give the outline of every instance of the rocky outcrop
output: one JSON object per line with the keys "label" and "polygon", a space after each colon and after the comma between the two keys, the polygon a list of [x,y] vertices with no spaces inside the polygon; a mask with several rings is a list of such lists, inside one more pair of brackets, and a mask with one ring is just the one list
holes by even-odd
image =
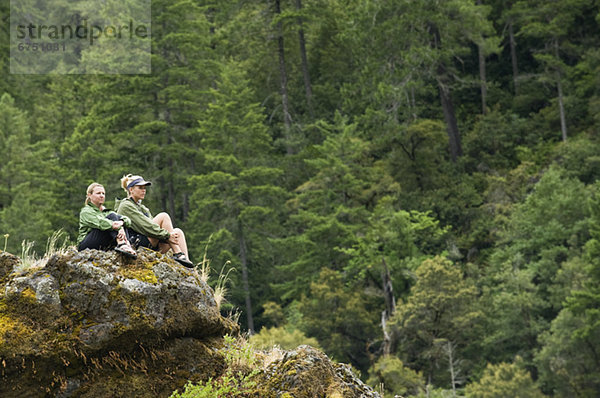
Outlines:
{"label": "rocky outcrop", "polygon": [[[195,270],[184,268],[168,257],[151,251],[140,251],[136,261],[126,259],[114,252],[68,250],[24,271],[19,271],[21,259],[0,251],[0,397],[167,397],[177,389],[181,390],[187,382],[198,383],[240,373],[231,369],[228,335],[239,335],[239,326],[231,319],[221,316],[212,290]],[[255,362],[262,363],[252,370],[252,390],[245,389],[234,396],[253,397],[331,397],[380,397],[374,391],[360,381],[347,366],[333,362],[324,353],[307,346],[302,346],[292,351],[283,352],[275,360]]]}
{"label": "rocky outcrop", "polygon": [[82,252],[71,251],[51,257],[46,263],[29,270],[23,275],[11,273],[19,259],[6,253],[0,253],[0,332],[0,396],[137,396],[166,396],[189,380],[202,380],[220,375],[224,366],[223,356],[217,352],[221,337],[226,334],[238,334],[239,328],[235,322],[221,316],[214,300],[212,289],[200,278],[195,270],[186,269],[165,256],[149,251],[142,251],[136,261],[126,260],[115,252],[87,250]]}
{"label": "rocky outcrop", "polygon": [[378,394],[356,377],[348,365],[333,362],[321,352],[309,346],[301,346],[294,350],[285,352],[281,358],[272,362],[261,372],[255,378],[256,385],[261,386],[260,398],[273,398],[287,396],[298,398],[326,397],[331,398],[380,398]]}

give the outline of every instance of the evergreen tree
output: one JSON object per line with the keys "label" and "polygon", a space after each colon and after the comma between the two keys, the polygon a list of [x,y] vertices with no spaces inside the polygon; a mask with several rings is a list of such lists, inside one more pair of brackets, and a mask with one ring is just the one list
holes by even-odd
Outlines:
{"label": "evergreen tree", "polygon": [[324,143],[313,148],[314,157],[305,161],[316,174],[297,188],[295,197],[287,201],[291,213],[287,226],[289,235],[278,241],[278,251],[281,255],[279,270],[283,273],[284,279],[275,284],[285,300],[298,299],[316,277],[323,266],[340,272],[348,265],[349,255],[344,251],[357,244],[357,233],[364,229],[370,210],[382,196],[396,192],[398,188],[383,169],[374,164],[369,152],[369,144],[357,137],[356,126],[348,123],[346,119],[338,114],[334,125],[324,122],[317,124],[326,132],[327,138]]}
{"label": "evergreen tree", "polygon": [[592,10],[598,11],[597,5],[587,0],[574,0],[567,2],[528,1],[518,1],[515,6],[519,13],[521,35],[539,40],[538,45],[534,52],[534,57],[539,63],[542,69],[539,73],[540,82],[551,85],[555,91],[552,100],[558,112],[558,117],[556,117],[556,111],[552,112],[554,120],[558,120],[563,141],[567,141],[568,133],[568,114],[570,95],[572,85],[569,79],[570,72],[573,66],[581,56],[582,51],[577,51],[577,46],[586,43],[587,29],[581,30],[581,24],[597,32],[597,24],[585,17],[594,15]]}
{"label": "evergreen tree", "polygon": [[61,228],[59,221],[63,218],[57,213],[56,198],[53,194],[56,158],[52,152],[48,141],[32,142],[27,114],[15,106],[15,101],[10,95],[4,94],[0,99],[0,151],[6,155],[0,167],[0,178],[2,185],[0,200],[0,230],[10,235],[7,249],[14,253],[20,253],[22,241],[35,242],[34,250],[39,253],[43,250],[48,239],[54,231]]}
{"label": "evergreen tree", "polygon": [[302,313],[301,328],[309,337],[315,337],[326,353],[338,361],[350,363],[361,371],[366,372],[370,365],[367,350],[377,335],[378,312],[373,310],[376,308],[374,297],[366,297],[366,292],[345,286],[342,275],[334,270],[323,268],[315,281],[311,282],[309,293],[301,299],[299,306],[300,312]]}
{"label": "evergreen tree", "polygon": [[478,359],[475,354],[479,348],[473,337],[479,334],[483,314],[474,304],[474,300],[478,293],[473,281],[463,277],[462,271],[450,261],[439,257],[423,261],[416,271],[416,282],[406,300],[398,305],[396,314],[389,323],[395,340],[397,356],[409,367],[422,372],[428,381],[436,386],[453,388],[451,374],[447,373],[448,356],[445,347],[449,344],[456,347],[454,357],[463,361],[464,371],[468,372]]}
{"label": "evergreen tree", "polygon": [[600,208],[598,184],[594,184],[594,196],[590,199],[591,217],[590,239],[585,246],[585,252],[581,266],[580,277],[570,278],[568,286],[570,293],[566,300],[565,307],[552,322],[551,328],[540,336],[543,346],[536,356],[536,362],[540,369],[540,377],[553,394],[565,396],[572,395],[591,397],[595,395],[600,387],[600,363],[598,359],[600,331],[600,311],[598,310],[600,301],[600,262],[598,258],[600,251],[600,230],[599,226]]}
{"label": "evergreen tree", "polygon": [[[386,127],[418,117],[430,117],[419,112],[421,101],[431,101],[438,97],[448,134],[451,160],[455,161],[462,153],[461,136],[452,92],[458,87],[456,77],[462,74],[456,69],[455,60],[471,57],[470,45],[477,44],[489,51],[495,51],[496,40],[486,39],[493,34],[492,26],[486,18],[487,8],[467,1],[455,0],[438,3],[404,1],[387,4],[365,5],[356,8],[363,16],[356,16],[365,24],[363,30],[371,30],[373,34],[358,36],[366,40],[358,47],[363,49],[366,61],[363,65],[361,85],[365,80],[371,88],[366,97],[360,88],[355,89],[362,97],[370,99],[374,97],[379,104],[373,111],[378,112],[379,116],[386,119]],[[377,80],[382,73],[385,79]],[[387,110],[388,117],[384,116],[383,110]],[[373,24],[375,18],[379,23]],[[363,101],[352,98],[359,103]]]}
{"label": "evergreen tree", "polygon": [[494,359],[508,361],[518,353],[528,364],[532,360],[534,347],[538,346],[538,335],[548,328],[550,322],[561,310],[565,297],[565,290],[560,287],[560,281],[557,277],[563,263],[579,255],[588,235],[588,214],[585,206],[581,206],[581,201],[590,195],[581,182],[564,177],[560,169],[553,167],[547,171],[524,201],[516,206],[505,229],[501,234],[499,245],[490,258],[490,265],[482,281],[484,293],[483,300],[489,327],[484,342],[489,360]]}
{"label": "evergreen tree", "polygon": [[465,391],[465,396],[471,398],[542,398],[544,396],[536,385],[527,371],[522,368],[522,361],[517,357],[517,363],[512,364],[502,363],[495,365],[488,364],[481,379],[478,382],[469,384]]}
{"label": "evergreen tree", "polygon": [[28,121],[28,115],[16,107],[14,99],[8,94],[4,93],[0,99],[0,151],[6,155],[0,169],[2,180],[2,185],[0,193],[0,207],[8,206],[12,201],[14,197],[14,189],[20,184],[26,182],[26,176],[23,170],[26,164],[25,156],[30,139],[30,129]]}
{"label": "evergreen tree", "polygon": [[413,282],[412,275],[426,254],[436,254],[440,248],[440,243],[444,238],[447,231],[439,227],[438,222],[429,215],[414,211],[395,211],[393,207],[393,198],[384,196],[379,202],[372,213],[366,226],[364,235],[359,236],[356,246],[344,251],[351,257],[344,273],[349,285],[359,289],[365,288],[374,291],[380,290],[385,304],[381,304],[381,322],[383,341],[381,352],[385,356],[391,352],[391,339],[386,322],[396,314],[396,297],[406,297]]}
{"label": "evergreen tree", "polygon": [[209,28],[204,9],[196,3],[183,0],[175,3],[158,1],[152,2],[152,75],[120,75],[113,77],[100,76],[92,80],[88,91],[94,95],[94,101],[84,118],[80,119],[74,132],[62,146],[66,164],[73,172],[69,180],[70,185],[82,193],[90,179],[99,181],[119,192],[118,179],[125,173],[141,174],[154,182],[153,193],[147,199],[149,207],[155,212],[167,210],[177,225],[186,219],[189,211],[189,193],[185,183],[188,176],[197,173],[199,140],[196,133],[196,124],[200,113],[207,104],[203,94],[215,76],[211,66],[211,56]]}
{"label": "evergreen tree", "polygon": [[241,290],[237,288],[233,299],[235,304],[243,305],[246,317],[246,326],[251,333],[255,331],[254,317],[262,302],[268,299],[268,282],[273,262],[269,240],[281,235],[282,209],[285,192],[276,185],[283,171],[270,165],[272,153],[271,141],[264,123],[264,115],[259,104],[252,102],[253,94],[248,85],[248,81],[236,62],[232,61],[222,64],[222,70],[216,88],[210,90],[211,101],[207,110],[200,118],[198,133],[201,138],[202,156],[207,174],[194,176],[190,180],[194,189],[192,199],[193,207],[189,228],[195,240],[207,240],[212,233],[212,239],[209,245],[212,260],[224,263],[230,259],[232,266],[241,270]]}

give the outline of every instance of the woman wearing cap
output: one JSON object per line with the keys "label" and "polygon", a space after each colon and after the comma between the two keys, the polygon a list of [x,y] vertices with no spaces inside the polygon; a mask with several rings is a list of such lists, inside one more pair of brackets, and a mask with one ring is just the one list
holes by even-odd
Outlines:
{"label": "woman wearing cap", "polygon": [[86,194],[85,206],[81,209],[79,221],[78,250],[91,249],[107,250],[113,248],[117,251],[131,258],[137,258],[136,253],[129,243],[124,226],[127,227],[131,225],[130,219],[110,211],[104,206],[105,196],[105,191],[103,186],[98,183],[93,183],[88,186]]}
{"label": "woman wearing cap", "polygon": [[131,219],[131,241],[138,246],[143,246],[165,253],[172,248],[174,255],[174,259],[183,265],[190,268],[194,266],[189,259],[185,236],[182,230],[178,228],[174,228],[170,217],[167,213],[161,212],[153,218],[148,208],[141,203],[145,196],[147,187],[151,185],[151,182],[146,181],[140,176],[128,174],[121,179],[121,185],[127,193],[127,199],[120,202],[117,209],[118,213]]}

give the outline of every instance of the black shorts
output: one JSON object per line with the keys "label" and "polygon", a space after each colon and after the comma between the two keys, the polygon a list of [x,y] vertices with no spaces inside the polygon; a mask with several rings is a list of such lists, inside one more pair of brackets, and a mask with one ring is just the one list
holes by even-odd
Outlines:
{"label": "black shorts", "polygon": [[134,248],[145,247],[155,251],[159,251],[159,246],[153,246],[149,240],[148,237],[133,230],[128,228],[129,241],[130,241]]}

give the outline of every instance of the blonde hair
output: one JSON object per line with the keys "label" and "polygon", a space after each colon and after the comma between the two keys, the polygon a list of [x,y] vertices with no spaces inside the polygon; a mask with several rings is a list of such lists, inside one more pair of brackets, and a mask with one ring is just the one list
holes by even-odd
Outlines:
{"label": "blonde hair", "polygon": [[120,181],[121,181],[121,186],[125,191],[129,198],[130,193],[129,189],[126,187],[133,181],[142,178],[141,176],[137,175],[127,174],[122,177]]}
{"label": "blonde hair", "polygon": [[100,187],[104,188],[104,186],[103,185],[96,182],[95,182],[91,184],[87,187],[86,194],[85,204],[86,206],[89,202],[89,199],[91,195],[92,195],[95,188]]}

